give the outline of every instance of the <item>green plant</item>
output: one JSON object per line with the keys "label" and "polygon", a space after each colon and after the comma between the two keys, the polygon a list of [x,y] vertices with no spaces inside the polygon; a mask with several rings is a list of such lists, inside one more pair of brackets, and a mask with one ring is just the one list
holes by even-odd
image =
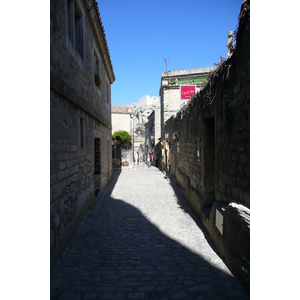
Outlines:
{"label": "green plant", "polygon": [[98,74],[95,74],[95,82],[96,86],[100,86],[101,84],[101,80]]}
{"label": "green plant", "polygon": [[112,140],[120,141],[122,145],[123,144],[130,142],[132,138],[130,134],[127,131],[123,130],[118,130],[120,131],[116,131],[113,135],[112,133]]}

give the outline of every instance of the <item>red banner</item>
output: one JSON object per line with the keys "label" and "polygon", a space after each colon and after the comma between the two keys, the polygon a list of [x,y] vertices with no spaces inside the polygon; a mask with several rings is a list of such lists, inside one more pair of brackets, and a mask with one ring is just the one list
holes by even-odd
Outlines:
{"label": "red banner", "polygon": [[182,85],[180,89],[181,96],[180,94],[180,96],[182,101],[185,101],[190,100],[192,96],[196,93],[196,86],[194,85],[189,86],[183,85]]}

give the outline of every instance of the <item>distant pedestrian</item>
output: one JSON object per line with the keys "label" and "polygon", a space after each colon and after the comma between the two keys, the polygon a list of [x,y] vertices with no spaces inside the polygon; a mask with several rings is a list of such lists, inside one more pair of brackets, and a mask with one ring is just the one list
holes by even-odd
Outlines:
{"label": "distant pedestrian", "polygon": [[135,157],[133,158],[134,164],[135,167]]}
{"label": "distant pedestrian", "polygon": [[151,161],[152,157],[150,153],[149,154],[149,169],[151,166]]}

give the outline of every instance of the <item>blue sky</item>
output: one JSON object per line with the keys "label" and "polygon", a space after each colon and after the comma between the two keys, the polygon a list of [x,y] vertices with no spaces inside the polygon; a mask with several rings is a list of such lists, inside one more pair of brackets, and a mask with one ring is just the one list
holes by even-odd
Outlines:
{"label": "blue sky", "polygon": [[235,0],[223,1],[209,0],[205,1],[199,0],[174,1],[164,0],[111,0],[109,1],[98,1],[100,14],[103,24],[115,74],[116,80],[111,87],[112,92],[111,99],[112,104],[125,105],[135,102],[144,95],[159,96],[160,80],[161,72],[166,71],[165,58],[168,58],[168,70],[177,70],[213,66],[215,62],[220,62],[220,55],[226,57],[227,33],[231,30],[235,31],[238,24],[237,20],[243,0]]}

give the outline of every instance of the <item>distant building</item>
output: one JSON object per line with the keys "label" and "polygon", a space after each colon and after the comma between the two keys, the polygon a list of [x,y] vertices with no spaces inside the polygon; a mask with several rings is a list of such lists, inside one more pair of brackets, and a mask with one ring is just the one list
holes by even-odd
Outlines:
{"label": "distant building", "polygon": [[95,194],[106,186],[112,177],[111,124],[111,84],[115,81],[115,77],[102,22],[100,16],[97,1],[93,0],[50,0],[50,7],[50,223],[50,238],[51,268],[71,240],[78,226],[85,216],[95,200]]}
{"label": "distant building", "polygon": [[146,134],[147,134],[145,125],[146,125],[148,121],[148,117],[150,116],[152,112],[160,108],[160,104],[159,97],[155,96],[144,95],[144,96],[140,98],[138,102],[132,103],[126,106],[134,109],[134,129],[135,135],[134,146],[134,150],[136,161],[142,162],[147,159],[150,147],[146,148],[146,144],[149,146],[146,141]]}
{"label": "distant building", "polygon": [[132,103],[126,106],[135,108],[136,113],[135,115],[136,123],[140,125],[144,125],[147,121],[148,116],[151,114],[154,109],[160,106],[160,104],[159,97],[155,96],[144,95],[144,96],[140,98],[138,102],[136,102]]}
{"label": "distant building", "polygon": [[159,97],[155,96],[144,95],[144,96],[140,98],[138,102],[139,106],[144,107],[144,106],[148,106],[159,105],[160,101],[159,102]]}
{"label": "distant building", "polygon": [[[116,131],[123,130],[127,131],[132,137],[133,135],[133,122],[134,108],[125,106],[111,105],[112,125],[112,134],[116,132]],[[113,145],[113,158],[118,159],[125,162],[132,163],[133,161],[133,157],[132,150],[133,148],[130,149],[129,145],[124,145],[123,149],[120,144],[117,143]]]}
{"label": "distant building", "polygon": [[162,138],[164,138],[164,125],[167,120],[172,116],[176,115],[176,113],[180,111],[181,107],[180,94],[180,85],[196,85],[196,93],[202,89],[202,84],[205,82],[208,75],[211,71],[215,70],[215,65],[214,67],[200,68],[181,70],[162,72],[161,75],[161,86],[159,92],[160,97],[161,113],[161,130]]}
{"label": "distant building", "polygon": [[148,118],[148,122],[145,125],[145,142],[146,156],[147,158],[150,152],[153,157],[153,165],[159,167],[160,167],[161,163],[161,154],[159,149],[159,151],[155,151],[155,144],[160,143],[161,133],[161,118],[160,107],[159,107],[152,111],[152,112]]}

